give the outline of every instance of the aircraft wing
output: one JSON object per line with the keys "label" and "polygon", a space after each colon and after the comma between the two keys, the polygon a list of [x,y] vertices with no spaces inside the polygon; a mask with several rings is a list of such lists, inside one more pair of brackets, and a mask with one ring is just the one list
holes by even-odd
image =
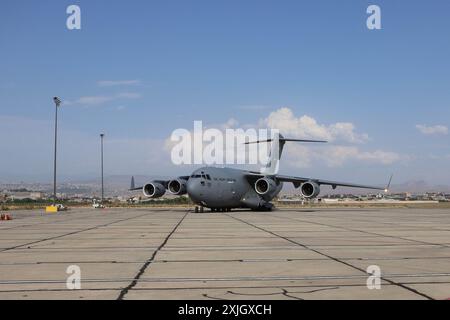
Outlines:
{"label": "aircraft wing", "polygon": [[286,176],[278,175],[277,174],[276,179],[283,182],[292,182],[297,189],[302,183],[309,181],[311,181],[315,182],[320,185],[330,185],[334,189],[338,186],[348,187],[361,188],[381,190],[385,190],[388,188],[386,187],[374,186],[357,184],[342,182],[326,180],[309,178]]}
{"label": "aircraft wing", "polygon": [[[127,190],[129,191],[143,190],[143,186],[136,187],[134,183],[134,178],[132,177],[130,188]],[[163,185],[166,189],[170,180],[152,180],[152,182],[158,183],[162,185]],[[188,180],[191,177],[189,176],[179,176],[178,179]]]}
{"label": "aircraft wing", "polygon": [[[388,185],[385,187],[365,185],[351,183],[334,181],[318,179],[311,178],[290,176],[280,175],[276,175],[272,176],[267,176],[277,180],[283,182],[292,182],[295,188],[297,188],[303,183],[308,181],[312,181],[320,185],[330,185],[334,190],[338,186],[348,187],[361,188],[380,190],[388,190],[391,182],[392,176],[390,177]],[[262,174],[254,172],[248,172],[246,175],[249,180],[255,180],[266,176]]]}

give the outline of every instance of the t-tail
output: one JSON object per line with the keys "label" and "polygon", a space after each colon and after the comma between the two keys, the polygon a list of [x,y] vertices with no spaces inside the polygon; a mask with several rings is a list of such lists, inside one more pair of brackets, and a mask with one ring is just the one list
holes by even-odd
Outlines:
{"label": "t-tail", "polygon": [[271,146],[269,156],[269,160],[265,166],[261,167],[260,172],[266,175],[274,175],[278,173],[279,169],[279,163],[285,143],[289,141],[296,142],[308,142],[321,143],[325,143],[328,141],[318,140],[296,139],[284,138],[284,136],[278,133],[274,133],[272,138],[265,140],[259,140],[251,142],[246,142],[245,144],[261,143],[266,142],[271,142]]}

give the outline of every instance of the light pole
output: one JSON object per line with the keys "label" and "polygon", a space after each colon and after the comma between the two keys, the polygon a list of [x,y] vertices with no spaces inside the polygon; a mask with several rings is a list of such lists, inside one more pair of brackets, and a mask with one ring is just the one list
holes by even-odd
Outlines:
{"label": "light pole", "polygon": [[104,184],[103,167],[103,142],[104,134],[102,133],[100,134],[101,142],[101,202],[103,205],[104,197]]}
{"label": "light pole", "polygon": [[61,103],[61,101],[58,97],[54,97],[53,100],[55,104],[55,127],[54,146],[54,176],[53,195],[53,206],[56,206],[56,170],[57,150],[57,127],[58,113],[58,109]]}

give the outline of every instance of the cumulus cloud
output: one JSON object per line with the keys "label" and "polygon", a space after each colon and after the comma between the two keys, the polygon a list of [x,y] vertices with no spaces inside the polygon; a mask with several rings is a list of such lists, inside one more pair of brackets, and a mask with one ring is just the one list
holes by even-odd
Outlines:
{"label": "cumulus cloud", "polygon": [[286,151],[284,160],[292,166],[296,167],[305,168],[317,163],[331,167],[341,166],[347,163],[358,161],[382,165],[388,165],[409,158],[406,156],[393,152],[381,150],[364,150],[355,145],[345,146],[336,144],[341,142],[353,144],[361,144],[370,141],[368,134],[356,132],[355,125],[350,122],[340,122],[329,124],[321,124],[315,119],[307,115],[296,117],[291,109],[287,108],[281,108],[271,113],[268,117],[260,121],[260,125],[265,125],[270,128],[277,129],[286,136],[294,138],[317,139],[323,139],[334,143],[331,145],[314,145],[290,144]]}
{"label": "cumulus cloud", "polygon": [[307,115],[296,117],[295,116],[290,108],[281,108],[269,114],[267,118],[262,120],[262,124],[273,129],[279,129],[280,132],[287,136],[308,139],[323,139],[331,142],[338,141],[343,141],[353,143],[363,143],[369,140],[368,134],[355,132],[355,126],[349,122],[340,122],[328,125],[320,124],[313,118]]}
{"label": "cumulus cloud", "polygon": [[416,127],[422,134],[429,135],[441,134],[445,135],[448,134],[448,129],[447,127],[443,125],[438,125],[430,126],[418,124],[417,123]]}
{"label": "cumulus cloud", "polygon": [[[308,167],[313,164],[334,167],[357,161],[381,165],[387,165],[407,159],[406,156],[393,152],[378,149],[374,150],[362,149],[359,144],[369,141],[368,135],[356,132],[354,124],[347,122],[340,122],[327,125],[321,124],[313,118],[305,115],[297,118],[290,108],[281,108],[269,114],[267,118],[263,118],[256,124],[243,126],[242,131],[237,133],[237,137],[242,141],[253,141],[259,139],[263,140],[268,137],[258,137],[259,129],[275,129],[287,137],[293,138],[324,139],[334,143],[333,144],[309,145],[292,143],[286,148],[283,154],[283,162],[292,167]],[[268,154],[268,144],[258,144],[258,149],[252,150],[247,149],[238,151],[235,159],[240,163],[250,156],[259,154],[258,159],[264,163],[263,156]],[[221,124],[209,125],[203,124],[203,130],[212,129],[222,132],[225,143],[227,135],[227,129],[236,129],[242,127],[236,119],[232,118]],[[195,132],[189,128],[184,131],[184,136],[188,136],[192,146],[194,140],[203,141],[203,147],[209,144],[200,132]],[[165,145],[167,152],[172,149],[175,143],[168,138]],[[229,146],[224,145],[224,149],[218,151],[224,155],[229,150]],[[338,145],[339,142],[351,143],[353,145]],[[196,156],[201,158],[201,153]],[[250,131],[254,132],[249,136]],[[257,146],[253,144],[249,146]]]}
{"label": "cumulus cloud", "polygon": [[[244,129],[239,127],[239,123],[235,118],[231,118],[224,123],[211,125],[204,124],[203,122],[195,122],[193,130],[186,128],[181,128],[174,131],[171,136],[166,139],[165,146],[165,150],[173,155],[174,158],[181,159],[181,154],[184,155],[186,150],[186,157],[182,159],[186,163],[190,163],[212,165],[255,164],[259,163],[265,164],[267,160],[268,148],[268,144],[256,144],[246,145],[245,142],[254,141],[258,139],[258,130],[256,127]],[[265,136],[266,140],[270,136]],[[176,163],[181,162],[176,159]]]}
{"label": "cumulus cloud", "polygon": [[298,168],[307,168],[313,165],[323,165],[327,167],[338,167],[343,166],[349,163],[362,162],[371,164],[386,165],[390,165],[396,162],[408,160],[408,156],[402,155],[395,152],[380,150],[362,150],[358,147],[354,146],[338,146],[334,145],[314,147],[302,145],[291,144],[284,154],[284,159],[290,166]]}
{"label": "cumulus cloud", "polygon": [[391,164],[398,161],[403,158],[398,153],[380,150],[370,151],[363,151],[356,147],[352,146],[351,147],[345,146],[331,146],[325,154],[321,154],[328,166],[334,167],[343,165],[345,161],[352,160],[363,161],[373,163],[387,165]]}

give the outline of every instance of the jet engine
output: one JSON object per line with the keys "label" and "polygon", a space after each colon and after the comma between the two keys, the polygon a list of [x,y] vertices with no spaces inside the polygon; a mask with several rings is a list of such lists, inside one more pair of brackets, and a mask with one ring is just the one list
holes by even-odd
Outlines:
{"label": "jet engine", "polygon": [[157,198],[162,196],[165,194],[166,188],[161,184],[153,181],[153,182],[146,184],[143,188],[143,193],[146,197],[153,198]]}
{"label": "jet engine", "polygon": [[312,181],[308,181],[301,184],[300,189],[302,195],[306,198],[314,198],[319,195],[320,191],[320,187],[316,182]]}
{"label": "jet engine", "polygon": [[175,179],[168,182],[168,188],[169,192],[175,195],[182,195],[187,193],[186,182],[186,180],[180,179]]}
{"label": "jet engine", "polygon": [[260,195],[264,195],[272,192],[276,190],[278,186],[277,185],[275,181],[269,178],[259,178],[255,183],[255,191]]}

